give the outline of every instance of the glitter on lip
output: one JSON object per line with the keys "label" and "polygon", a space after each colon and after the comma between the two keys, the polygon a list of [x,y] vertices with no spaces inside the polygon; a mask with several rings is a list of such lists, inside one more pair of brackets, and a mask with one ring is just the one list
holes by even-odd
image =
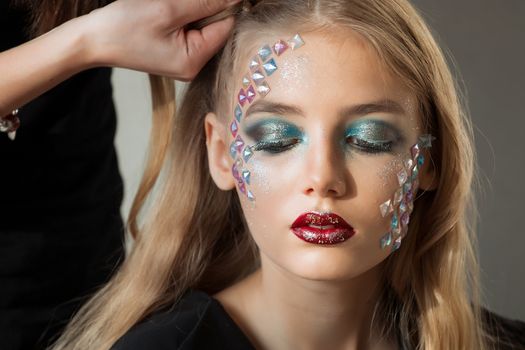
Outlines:
{"label": "glitter on lip", "polygon": [[306,242],[321,245],[331,245],[341,243],[352,237],[355,233],[353,228],[341,217],[333,213],[325,213],[321,214],[313,212],[309,212],[300,215],[291,226],[292,232],[299,238]]}

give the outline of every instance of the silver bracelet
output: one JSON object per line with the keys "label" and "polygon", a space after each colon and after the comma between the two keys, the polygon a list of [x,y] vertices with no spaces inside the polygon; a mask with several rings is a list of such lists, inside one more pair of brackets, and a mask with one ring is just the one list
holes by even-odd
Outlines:
{"label": "silver bracelet", "polygon": [[16,135],[16,131],[19,127],[20,125],[20,121],[17,115],[18,113],[18,109],[16,109],[6,116],[2,117],[0,117],[0,132],[6,132],[11,140],[14,140]]}

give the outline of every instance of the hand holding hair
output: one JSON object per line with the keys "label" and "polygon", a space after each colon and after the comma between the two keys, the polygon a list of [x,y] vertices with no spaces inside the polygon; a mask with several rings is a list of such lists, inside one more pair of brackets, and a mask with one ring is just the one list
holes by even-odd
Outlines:
{"label": "hand holding hair", "polygon": [[240,1],[237,0],[118,0],[110,4],[81,17],[70,20],[47,33],[22,45],[0,53],[0,116],[4,116],[80,71],[94,67],[105,66],[120,67],[142,71],[152,74],[165,76],[184,81],[191,80],[224,43],[233,25],[233,18],[226,18],[209,24],[199,29],[188,29],[187,25],[200,19],[216,14]]}
{"label": "hand holding hair", "polygon": [[222,47],[233,25],[233,18],[230,17],[210,24],[200,29],[187,29],[188,24],[213,15],[238,2],[238,0],[158,0],[154,1],[134,0],[119,0],[103,8],[94,11],[88,16],[89,46],[95,65],[116,66],[139,70],[158,75],[168,76],[180,80],[191,80],[211,57]]}

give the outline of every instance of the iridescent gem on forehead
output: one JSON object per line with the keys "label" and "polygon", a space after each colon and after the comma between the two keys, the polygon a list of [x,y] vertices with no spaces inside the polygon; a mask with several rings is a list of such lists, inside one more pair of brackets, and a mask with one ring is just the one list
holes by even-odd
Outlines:
{"label": "iridescent gem on forehead", "polygon": [[256,70],[260,67],[260,63],[258,57],[259,56],[255,56],[250,60],[249,67],[249,68],[252,72]]}
{"label": "iridescent gem on forehead", "polygon": [[393,212],[393,207],[391,203],[391,201],[390,199],[380,205],[380,210],[382,217],[386,217],[392,210]]}
{"label": "iridescent gem on forehead", "polygon": [[255,90],[251,84],[248,89],[246,91],[246,96],[249,103],[251,103],[255,97],[256,95]]}
{"label": "iridescent gem on forehead", "polygon": [[254,195],[253,194],[250,190],[248,190],[246,196],[247,194],[247,196],[250,201],[254,201],[255,199]]}
{"label": "iridescent gem on forehead", "polygon": [[280,56],[288,47],[287,43],[282,40],[280,40],[273,45],[273,50],[277,56]]}
{"label": "iridescent gem on forehead", "polygon": [[251,82],[250,81],[250,77],[248,73],[247,75],[245,75],[242,79],[242,84],[245,88],[249,86]]}
{"label": "iridescent gem on forehead", "polygon": [[397,174],[398,180],[398,182],[401,187],[407,180],[408,176],[406,169],[403,169]]}
{"label": "iridescent gem on forehead", "polygon": [[245,106],[244,105],[246,102],[246,94],[244,90],[245,89],[240,89],[239,93],[238,94],[238,100],[241,106]]}
{"label": "iridescent gem on forehead", "polygon": [[270,91],[270,87],[268,85],[264,80],[260,85],[257,86],[257,91],[261,97],[263,97],[267,95]]}
{"label": "iridescent gem on forehead", "polygon": [[267,76],[269,76],[274,73],[277,69],[277,66],[275,61],[273,58],[263,64],[263,67],[265,71]]}
{"label": "iridescent gem on forehead", "polygon": [[416,145],[412,146],[411,150],[412,156],[413,158],[417,158],[420,152],[420,149],[418,144],[414,144]]}
{"label": "iridescent gem on forehead", "polygon": [[237,134],[238,130],[238,126],[236,121],[234,119],[230,125],[230,130],[234,138]]}
{"label": "iridescent gem on forehead", "polygon": [[387,247],[391,245],[392,241],[392,236],[391,232],[388,232],[382,237],[380,241],[380,245],[381,249],[385,249]]}
{"label": "iridescent gem on forehead", "polygon": [[420,136],[419,137],[419,143],[422,148],[428,148],[432,147],[432,140],[433,142],[436,138],[433,136],[429,134],[425,134]]}
{"label": "iridescent gem on forehead", "polygon": [[240,135],[238,135],[234,141],[235,147],[238,153],[242,153],[241,152],[244,145],[244,142]]}
{"label": "iridescent gem on forehead", "polygon": [[265,62],[264,61],[271,56],[272,52],[271,48],[269,45],[265,45],[258,50],[258,54],[261,60],[261,61]]}
{"label": "iridescent gem on forehead", "polygon": [[250,178],[251,176],[250,171],[246,170],[243,170],[242,173],[242,177],[245,183],[249,185],[250,183]]}
{"label": "iridescent gem on forehead", "polygon": [[235,116],[235,118],[236,118],[239,123],[242,117],[242,110],[240,105],[237,105],[234,112]]}
{"label": "iridescent gem on forehead", "polygon": [[248,146],[247,145],[244,149],[243,153],[243,157],[245,162],[249,162],[248,161],[253,155],[254,154],[252,148]]}
{"label": "iridescent gem on forehead", "polygon": [[252,79],[257,86],[261,84],[264,81],[265,77],[263,73],[259,70],[255,70],[252,75]]}
{"label": "iridescent gem on forehead", "polygon": [[304,41],[303,40],[299,34],[296,34],[293,38],[288,41],[289,48],[290,46],[292,50],[295,50],[303,46],[304,45]]}

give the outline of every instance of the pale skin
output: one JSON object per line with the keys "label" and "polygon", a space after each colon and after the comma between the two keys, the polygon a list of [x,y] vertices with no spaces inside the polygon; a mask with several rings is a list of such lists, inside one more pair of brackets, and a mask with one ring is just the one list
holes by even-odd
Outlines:
{"label": "pale skin", "polygon": [[[370,327],[384,260],[392,253],[379,247],[380,237],[388,230],[389,220],[380,216],[379,205],[397,190],[396,160],[405,155],[421,133],[421,118],[418,114],[415,96],[408,90],[380,64],[377,56],[361,37],[351,31],[315,32],[303,34],[306,45],[298,50],[278,58],[279,70],[267,79],[272,91],[261,100],[297,107],[297,111],[280,113],[259,110],[240,123],[239,132],[248,145],[255,143],[245,131],[257,121],[278,119],[297,126],[307,137],[295,147],[277,154],[258,151],[246,166],[252,173],[251,187],[256,199],[252,203],[237,189],[251,234],[260,249],[262,267],[249,277],[214,295],[258,349],[397,349],[397,344],[391,339],[378,339]],[[210,112],[206,117],[205,124],[210,172],[219,189],[230,190],[237,187],[231,172],[232,160],[228,147],[233,139],[228,129],[241,79],[246,69],[235,73],[235,89],[232,93],[232,108],[223,117]],[[302,213],[313,210],[333,212],[345,219],[355,230],[355,235],[344,243],[326,246],[304,242],[291,233],[290,224]],[[359,152],[345,144],[344,127],[359,121],[372,119],[387,122],[402,130],[403,138],[392,152],[373,155]],[[393,101],[403,109],[395,111],[372,111],[354,114],[340,113],[350,107],[386,100]],[[258,39],[242,59],[247,67],[249,59],[261,45],[292,36],[292,31]],[[427,163],[419,172],[420,188],[427,190],[435,189],[436,179]]]}
{"label": "pale skin", "polygon": [[4,116],[80,71],[90,68],[102,66],[122,67],[170,77],[180,80],[191,80],[208,60],[224,43],[233,25],[233,19],[229,18],[209,25],[200,30],[185,30],[184,25],[215,14],[240,0],[157,0],[153,1],[133,0],[118,0],[103,8],[69,21],[49,32],[18,47],[0,53],[0,116]]}

